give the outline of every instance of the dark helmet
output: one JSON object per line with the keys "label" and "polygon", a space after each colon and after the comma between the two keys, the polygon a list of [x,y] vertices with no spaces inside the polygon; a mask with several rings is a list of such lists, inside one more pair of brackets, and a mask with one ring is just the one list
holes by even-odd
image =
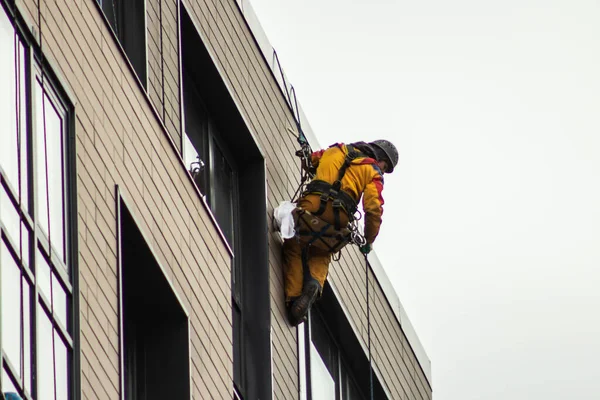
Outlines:
{"label": "dark helmet", "polygon": [[396,148],[390,141],[384,140],[376,140],[368,144],[370,144],[373,147],[379,162],[382,159],[388,162],[388,168],[387,173],[392,173],[395,167],[397,166],[399,157],[398,152]]}

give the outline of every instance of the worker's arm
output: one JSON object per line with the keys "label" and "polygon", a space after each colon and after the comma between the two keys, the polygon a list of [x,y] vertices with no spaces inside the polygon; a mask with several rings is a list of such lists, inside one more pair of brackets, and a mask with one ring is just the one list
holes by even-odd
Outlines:
{"label": "worker's arm", "polygon": [[383,176],[378,172],[376,172],[369,183],[367,184],[363,194],[363,208],[365,215],[365,229],[364,233],[366,241],[369,244],[373,243],[378,234],[382,220],[383,208],[384,200],[382,196],[383,184]]}

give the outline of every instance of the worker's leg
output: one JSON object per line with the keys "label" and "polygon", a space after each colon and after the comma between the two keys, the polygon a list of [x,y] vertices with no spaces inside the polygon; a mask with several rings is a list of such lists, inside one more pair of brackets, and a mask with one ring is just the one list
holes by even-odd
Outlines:
{"label": "worker's leg", "polygon": [[328,252],[313,246],[310,250],[309,254],[309,258],[308,262],[311,276],[319,282],[321,291],[324,286],[328,274],[328,270],[331,259],[331,254]]}
{"label": "worker's leg", "polygon": [[284,240],[283,249],[283,260],[285,283],[284,281],[286,300],[287,302],[301,295],[303,286],[303,271],[301,255],[301,247],[295,238]]}

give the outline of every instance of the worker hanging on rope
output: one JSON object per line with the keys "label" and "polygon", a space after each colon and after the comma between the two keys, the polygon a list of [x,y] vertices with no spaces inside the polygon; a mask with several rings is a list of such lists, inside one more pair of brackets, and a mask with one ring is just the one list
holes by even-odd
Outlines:
{"label": "worker hanging on rope", "polygon": [[[384,173],[391,173],[399,161],[396,147],[388,140],[377,140],[370,143],[360,142],[349,144],[337,144],[325,149],[310,154],[310,160],[304,160],[304,169],[308,169],[313,177],[301,194],[293,214],[295,222],[295,236],[285,240],[283,246],[286,304],[290,323],[294,326],[302,322],[314,302],[320,295],[327,277],[329,264],[333,255],[350,242],[359,243],[361,252],[367,255],[379,232],[384,202],[382,196]],[[364,236],[357,232],[356,217],[358,202],[361,198],[365,215],[364,227]],[[308,159],[306,152],[300,151],[298,155]]]}

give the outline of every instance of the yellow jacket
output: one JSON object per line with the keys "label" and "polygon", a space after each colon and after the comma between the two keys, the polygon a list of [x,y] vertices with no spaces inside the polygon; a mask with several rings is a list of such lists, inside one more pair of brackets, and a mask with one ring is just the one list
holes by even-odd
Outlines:
{"label": "yellow jacket", "polygon": [[[356,157],[346,171],[341,182],[341,189],[352,196],[356,203],[363,197],[362,203],[365,216],[365,238],[369,244],[373,243],[379,231],[382,219],[384,201],[382,196],[383,184],[383,177],[375,159],[368,157]],[[312,164],[316,169],[315,179],[324,181],[331,184],[338,178],[338,174],[348,152],[347,146],[341,143],[313,153],[311,159]]]}

